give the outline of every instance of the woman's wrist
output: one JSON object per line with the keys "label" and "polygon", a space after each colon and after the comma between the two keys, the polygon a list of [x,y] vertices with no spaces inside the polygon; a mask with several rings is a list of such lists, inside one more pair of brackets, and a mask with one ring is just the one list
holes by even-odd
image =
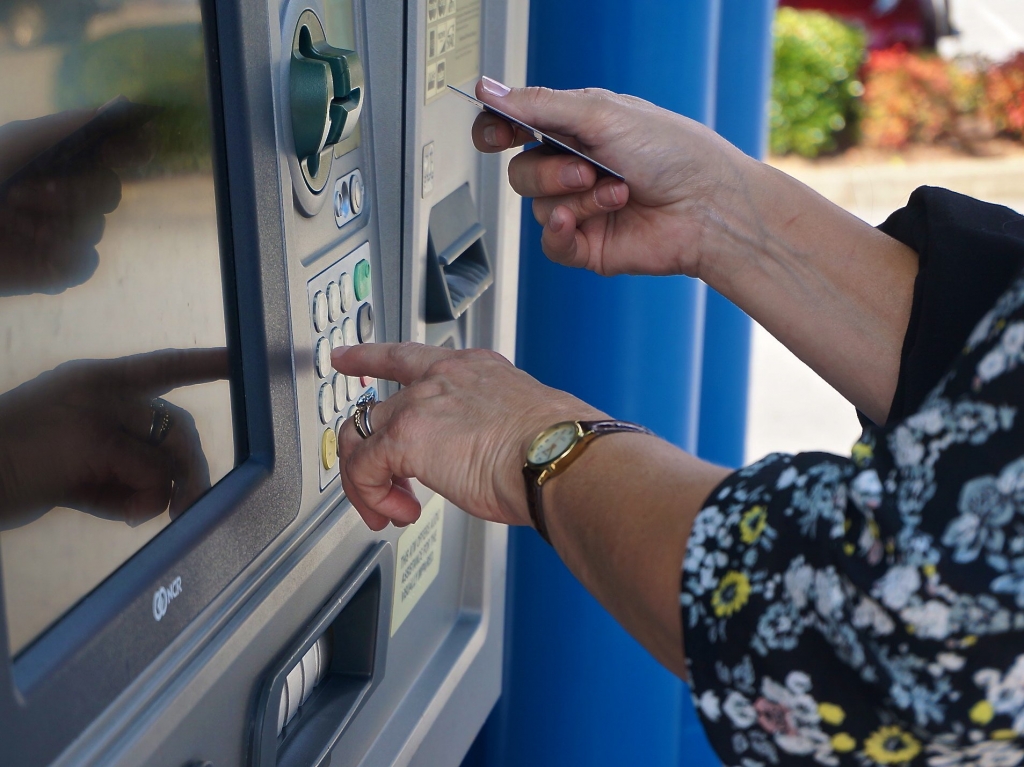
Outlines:
{"label": "woman's wrist", "polygon": [[737,164],[733,182],[725,183],[702,250],[700,278],[748,313],[873,421],[884,422],[898,375],[900,354],[909,316],[918,256],[910,249],[822,197],[802,183],[769,166],[752,161]]}
{"label": "woman's wrist", "polygon": [[517,438],[513,437],[510,443],[509,457],[505,461],[507,469],[501,503],[513,525],[534,526],[529,510],[528,493],[530,492],[523,471],[528,451],[537,436],[550,427],[560,422],[571,421],[603,420],[609,418],[606,414],[574,398],[558,407],[547,408],[542,412],[526,415],[521,420],[522,427]]}
{"label": "woman's wrist", "polygon": [[769,215],[773,199],[786,192],[779,188],[779,180],[766,173],[764,164],[737,151],[722,158],[717,187],[709,202],[694,276],[721,292],[725,292],[738,267],[749,268],[765,258],[769,245],[769,224],[765,216]]}

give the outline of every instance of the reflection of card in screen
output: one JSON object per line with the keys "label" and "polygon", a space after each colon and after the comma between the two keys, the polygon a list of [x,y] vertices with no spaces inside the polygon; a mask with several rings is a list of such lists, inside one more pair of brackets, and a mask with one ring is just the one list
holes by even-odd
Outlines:
{"label": "reflection of card in screen", "polygon": [[131,136],[159,112],[159,108],[132,103],[123,96],[118,96],[97,109],[95,115],[86,123],[35,157],[0,184],[4,188],[12,186],[20,180],[34,174],[44,175],[63,172],[68,164],[77,156],[93,151],[107,139],[122,134]]}
{"label": "reflection of card in screen", "polygon": [[[624,177],[611,169],[561,141],[541,131],[506,113],[483,102],[471,95],[449,84],[448,88],[480,108],[505,120],[514,126],[530,134],[539,142],[561,153],[570,154],[585,160],[594,166],[600,174],[607,175],[625,181]],[[438,87],[443,86],[440,81]]]}

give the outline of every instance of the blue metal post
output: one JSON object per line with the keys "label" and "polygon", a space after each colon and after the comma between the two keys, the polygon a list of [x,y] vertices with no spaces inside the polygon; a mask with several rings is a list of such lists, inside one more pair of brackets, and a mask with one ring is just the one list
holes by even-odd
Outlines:
{"label": "blue metal post", "polygon": [[[614,766],[676,767],[682,759],[685,686],[653,660],[578,584],[550,549],[530,531],[513,530],[510,543],[509,614],[503,696],[487,732],[487,764],[496,767]],[[687,278],[600,277],[550,264],[539,250],[540,231],[526,206],[520,284],[518,364],[546,383],[572,392],[617,417],[642,422],[683,448],[696,449],[705,294],[704,286]],[[531,3],[530,82],[560,88],[596,86],[633,94],[708,123],[712,118],[720,0],[561,0]]]}
{"label": "blue metal post", "polygon": [[[764,156],[767,137],[767,107],[772,68],[771,24],[776,0],[722,0],[722,25],[720,33],[715,118],[715,130],[749,155],[759,159]],[[748,317],[724,297],[709,288],[706,306],[698,448],[701,457],[726,466],[737,467],[743,463],[747,405],[751,325]]]}
{"label": "blue metal post", "polygon": [[[758,159],[764,156],[767,139],[767,108],[772,69],[771,25],[777,0],[721,0],[722,8],[719,41],[714,126],[716,131],[746,153]],[[709,287],[706,300],[699,427],[698,452],[701,457],[726,466],[737,467],[743,464],[748,396],[751,321],[741,310]],[[705,754],[707,765],[716,762],[689,700],[684,700],[684,748],[692,754]]]}

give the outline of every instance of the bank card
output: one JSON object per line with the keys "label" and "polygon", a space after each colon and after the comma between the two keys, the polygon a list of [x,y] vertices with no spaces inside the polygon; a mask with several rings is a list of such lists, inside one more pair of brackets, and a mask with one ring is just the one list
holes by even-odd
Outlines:
{"label": "bank card", "polygon": [[558,152],[573,155],[587,161],[595,167],[599,173],[624,181],[623,176],[597,161],[557,139],[492,106],[481,101],[475,97],[451,85],[446,86],[465,99],[482,109],[506,121],[533,136],[535,140]]}

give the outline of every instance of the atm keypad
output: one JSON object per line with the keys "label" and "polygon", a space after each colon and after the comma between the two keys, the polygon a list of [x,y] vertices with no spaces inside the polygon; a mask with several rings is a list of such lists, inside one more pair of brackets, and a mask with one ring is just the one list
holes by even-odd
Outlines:
{"label": "atm keypad", "polygon": [[321,491],[338,475],[337,446],[337,431],[354,410],[354,402],[362,394],[376,385],[373,379],[347,376],[333,372],[330,357],[332,349],[372,341],[375,333],[375,313],[372,304],[372,275],[369,244],[364,244],[309,281],[307,288],[313,342],[315,383],[314,397],[320,430],[318,465]]}

